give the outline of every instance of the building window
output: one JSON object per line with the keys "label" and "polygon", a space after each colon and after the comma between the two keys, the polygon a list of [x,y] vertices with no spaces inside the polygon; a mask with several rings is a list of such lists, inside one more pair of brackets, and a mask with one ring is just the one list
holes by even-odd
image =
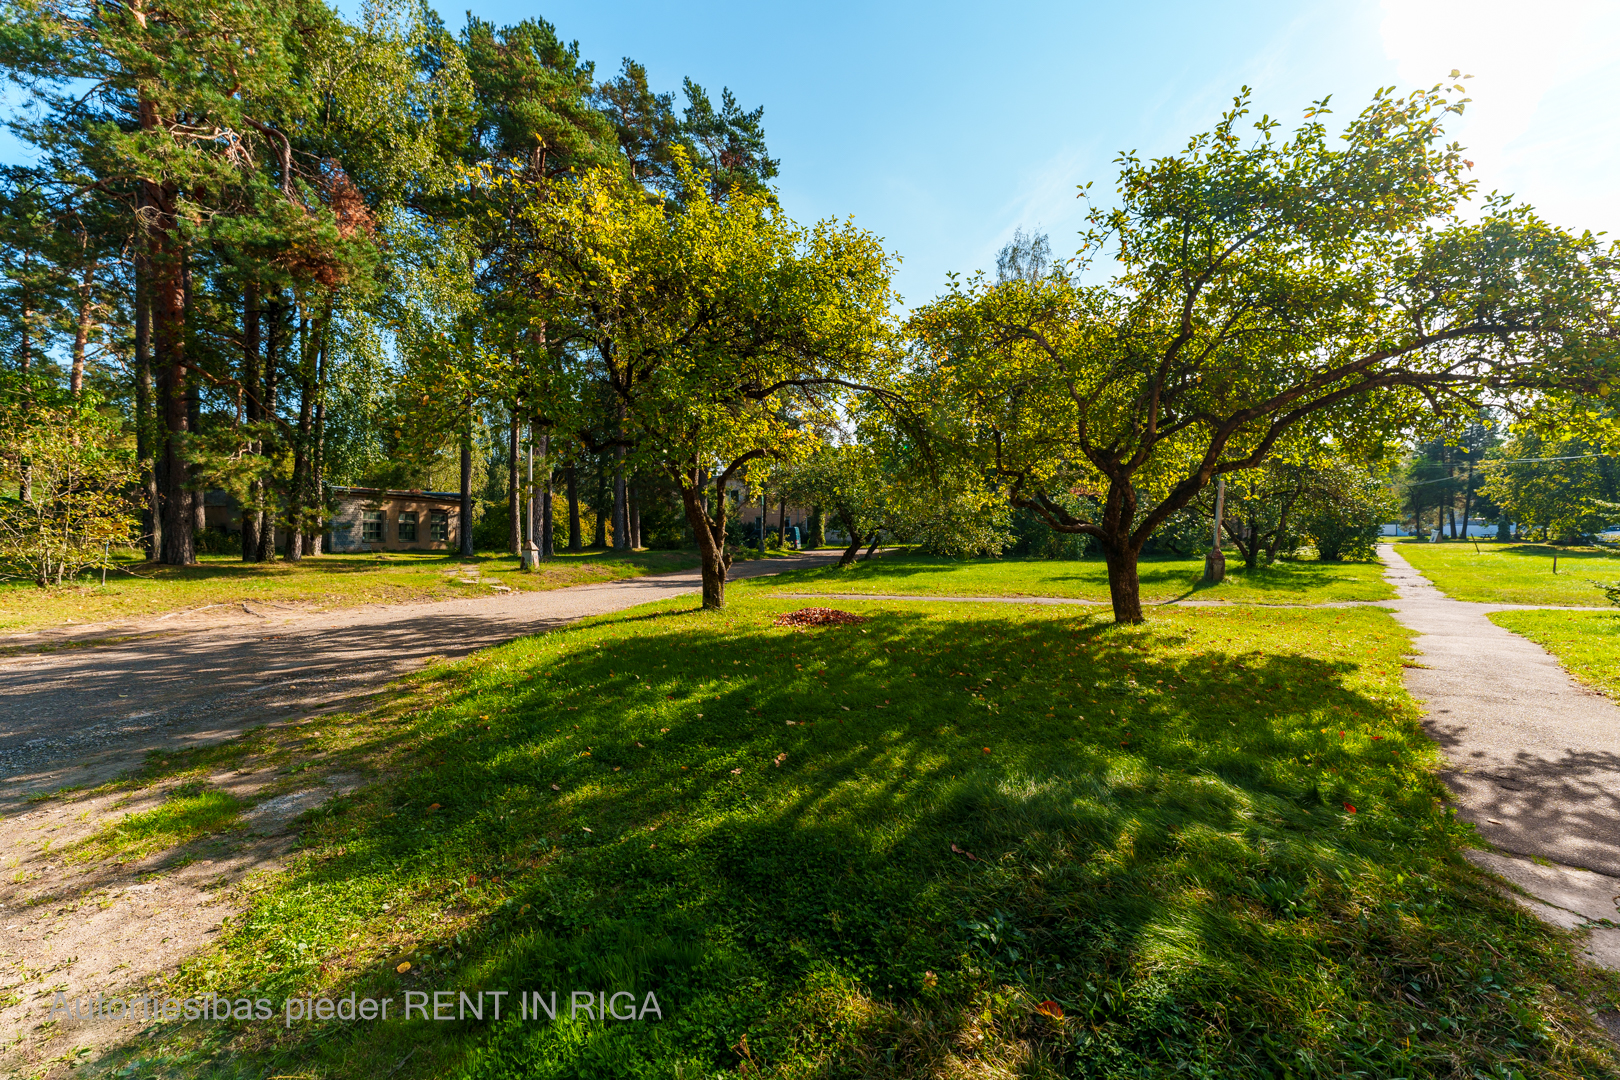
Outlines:
{"label": "building window", "polygon": [[397,529],[397,539],[402,542],[409,541],[414,542],[417,538],[418,513],[413,511],[403,511],[398,514]]}
{"label": "building window", "polygon": [[365,510],[362,516],[362,538],[363,542],[378,543],[383,542],[384,532],[385,512],[380,510]]}
{"label": "building window", "polygon": [[442,510],[432,510],[430,514],[430,539],[439,542],[447,542],[449,538],[448,517],[448,511]]}

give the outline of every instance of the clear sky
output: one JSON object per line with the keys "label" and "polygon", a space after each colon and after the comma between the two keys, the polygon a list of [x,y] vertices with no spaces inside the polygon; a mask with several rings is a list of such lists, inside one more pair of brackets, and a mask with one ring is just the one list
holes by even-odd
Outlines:
{"label": "clear sky", "polygon": [[[728,84],[747,107],[762,103],[783,204],[799,220],[846,215],[878,234],[905,259],[899,283],[908,305],[924,302],[940,290],[947,272],[993,269],[995,253],[1018,225],[1044,227],[1057,253],[1072,253],[1081,213],[1075,186],[1091,179],[1105,198],[1112,192],[1116,152],[1168,153],[1211,124],[1240,85],[1253,86],[1257,108],[1293,120],[1312,99],[1332,93],[1341,118],[1360,109],[1379,85],[1429,86],[1457,67],[1472,75],[1470,113],[1453,129],[1470,149],[1482,187],[1513,191],[1560,224],[1603,231],[1620,225],[1613,196],[1620,157],[1620,3],[1546,0],[1362,0],[1137,4],[1081,2],[774,3],[708,0],[678,4],[637,0],[478,0],[470,9],[495,22],[543,16],[609,75],[626,55],[646,64],[656,87],[675,90],[686,74],[715,92]],[[459,24],[459,10],[443,8],[446,21]]]}
{"label": "clear sky", "polygon": [[[1473,75],[1469,113],[1451,129],[1468,146],[1483,188],[1513,192],[1562,225],[1620,233],[1614,183],[1620,161],[1620,4],[1612,0],[1232,0],[1146,4],[1079,2],[762,3],[757,0],[543,0],[475,0],[473,12],[498,23],[539,16],[550,21],[608,76],[627,55],[645,64],[656,87],[675,91],[688,74],[716,94],[729,85],[747,107],[763,104],[769,147],[781,161],[781,202],[800,221],[847,216],[880,235],[904,260],[898,284],[908,304],[924,303],[942,288],[947,272],[993,268],[995,253],[1018,225],[1047,230],[1057,254],[1073,252],[1081,215],[1075,187],[1089,180],[1103,200],[1111,196],[1116,152],[1169,153],[1212,124],[1240,85],[1254,88],[1256,108],[1292,121],[1312,99],[1332,93],[1340,118],[1359,110],[1379,85],[1431,86],[1455,67]],[[461,26],[462,8],[439,0],[446,22]],[[0,158],[21,157],[13,141],[0,137]]]}

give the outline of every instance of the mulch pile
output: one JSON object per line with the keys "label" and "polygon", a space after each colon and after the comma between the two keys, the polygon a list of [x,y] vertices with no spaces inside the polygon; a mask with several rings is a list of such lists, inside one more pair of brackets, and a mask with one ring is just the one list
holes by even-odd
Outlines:
{"label": "mulch pile", "polygon": [[867,622],[870,618],[835,609],[810,607],[779,615],[774,621],[775,625],[800,629],[817,626],[836,625],[851,625]]}

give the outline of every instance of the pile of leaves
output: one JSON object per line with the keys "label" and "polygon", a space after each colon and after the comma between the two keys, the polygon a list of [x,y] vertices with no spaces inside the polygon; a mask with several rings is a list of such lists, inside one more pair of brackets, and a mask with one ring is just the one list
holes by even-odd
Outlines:
{"label": "pile of leaves", "polygon": [[808,607],[795,611],[781,614],[775,618],[774,625],[792,627],[798,629],[816,626],[833,625],[852,625],[869,621],[867,617],[836,609],[812,607]]}

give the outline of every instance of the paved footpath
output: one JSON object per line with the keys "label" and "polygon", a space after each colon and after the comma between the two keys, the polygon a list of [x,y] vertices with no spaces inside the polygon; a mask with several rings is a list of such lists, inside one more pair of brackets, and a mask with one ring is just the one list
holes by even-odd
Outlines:
{"label": "paved footpath", "polygon": [[[551,590],[427,603],[361,607],[246,624],[185,629],[155,622],[113,643],[0,657],[0,813],[17,808],[31,792],[73,784],[97,784],[140,762],[148,750],[219,741],[252,726],[334,708],[436,658],[451,658],[586,617],[700,591],[701,572],[694,570]],[[830,553],[741,562],[733,565],[730,580],[828,564],[839,556]]]}
{"label": "paved footpath", "polygon": [[[1487,613],[1524,607],[1450,599],[1412,567],[1390,544],[1378,549],[1398,597],[1387,604],[1401,623],[1418,633],[1415,647],[1424,666],[1406,670],[1407,689],[1426,707],[1425,727],[1445,752],[1447,767],[1441,775],[1456,794],[1459,815],[1500,851],[1480,854],[1476,860],[1543,901],[1534,907],[1543,918],[1567,927],[1620,919],[1615,900],[1620,894],[1620,705],[1576,683],[1543,648],[1490,622]],[[1593,959],[1620,969],[1620,929],[1597,927],[1589,940]]]}

